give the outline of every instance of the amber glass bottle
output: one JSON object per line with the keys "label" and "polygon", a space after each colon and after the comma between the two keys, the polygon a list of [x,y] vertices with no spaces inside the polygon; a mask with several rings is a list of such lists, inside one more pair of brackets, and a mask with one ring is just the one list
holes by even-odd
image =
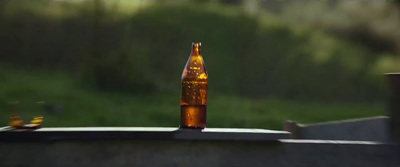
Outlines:
{"label": "amber glass bottle", "polygon": [[206,127],[207,100],[208,75],[206,70],[204,61],[201,52],[201,43],[192,43],[192,51],[190,56],[187,62],[182,75],[181,106],[181,128],[191,128],[202,129]]}

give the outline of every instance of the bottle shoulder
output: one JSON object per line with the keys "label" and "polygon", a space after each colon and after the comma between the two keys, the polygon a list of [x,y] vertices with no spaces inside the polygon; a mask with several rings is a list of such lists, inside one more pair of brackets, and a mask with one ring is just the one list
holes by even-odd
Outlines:
{"label": "bottle shoulder", "polygon": [[184,81],[208,81],[208,75],[205,73],[198,75],[190,75],[190,74],[188,75],[182,74],[181,80]]}

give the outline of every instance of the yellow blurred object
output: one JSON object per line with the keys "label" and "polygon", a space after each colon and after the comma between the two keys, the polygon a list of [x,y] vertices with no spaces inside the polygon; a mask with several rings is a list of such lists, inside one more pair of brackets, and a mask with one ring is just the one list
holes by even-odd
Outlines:
{"label": "yellow blurred object", "polygon": [[24,124],[21,118],[19,117],[21,116],[12,116],[10,119],[9,126],[17,128],[23,127]]}
{"label": "yellow blurred object", "polygon": [[[30,124],[24,124],[24,123],[20,116],[18,112],[17,106],[18,102],[13,102],[12,105],[14,105],[13,110],[12,108],[11,113],[9,125],[10,126],[17,129],[35,129],[41,127],[41,125],[43,121],[43,116],[34,117],[30,122]],[[44,104],[44,102],[40,102],[37,104]]]}
{"label": "yellow blurred object", "polygon": [[40,126],[41,125],[43,121],[43,117],[41,116],[37,117],[35,117],[35,118],[31,120],[31,124],[36,124],[34,125]]}
{"label": "yellow blurred object", "polygon": [[35,117],[32,119],[30,124],[24,124],[22,118],[21,120],[20,116],[14,116],[10,118],[9,126],[10,126],[17,129],[35,129],[41,127],[42,121],[43,123],[43,116]]}

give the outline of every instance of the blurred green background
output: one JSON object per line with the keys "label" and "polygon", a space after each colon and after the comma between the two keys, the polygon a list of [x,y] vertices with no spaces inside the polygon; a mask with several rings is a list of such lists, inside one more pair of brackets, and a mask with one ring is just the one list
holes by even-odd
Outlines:
{"label": "blurred green background", "polygon": [[[386,87],[385,72],[396,72],[400,70],[399,54],[400,50],[400,6],[394,1],[259,1],[246,0],[233,2],[217,1],[174,2],[156,1],[5,1],[0,2],[0,125],[7,125],[12,101],[19,101],[19,111],[26,121],[36,114],[44,115],[44,126],[179,126],[180,78],[183,68],[190,53],[191,42],[202,42],[203,53],[209,76],[208,127],[239,127],[281,129],[284,120],[294,120],[304,123],[309,123],[379,115],[385,115]],[[46,101],[45,105],[37,105],[36,101]]]}

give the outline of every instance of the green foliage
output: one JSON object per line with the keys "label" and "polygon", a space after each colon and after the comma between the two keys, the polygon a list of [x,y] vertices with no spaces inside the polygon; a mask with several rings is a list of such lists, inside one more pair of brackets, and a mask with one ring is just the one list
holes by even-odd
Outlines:
{"label": "green foliage", "polygon": [[336,37],[326,32],[297,25],[287,24],[279,20],[276,16],[266,13],[248,15],[240,6],[227,6],[215,3],[187,2],[171,3],[161,2],[157,3],[145,2],[105,2],[101,1],[85,2],[9,2],[1,5],[2,11],[0,17],[0,40],[7,41],[0,48],[0,57],[1,61],[17,65],[38,68],[66,70],[78,74],[82,79],[83,84],[103,90],[113,90],[137,93],[179,92],[180,74],[190,51],[190,43],[194,41],[203,41],[203,53],[209,73],[210,91],[228,95],[237,95],[253,97],[272,97],[291,99],[314,99],[336,101],[375,101],[383,98],[384,88],[380,72],[388,72],[393,69],[399,69],[398,65],[385,66],[385,61],[395,56],[385,53],[386,60],[381,58],[382,53],[377,53],[359,44]]}
{"label": "green foliage", "polygon": [[[0,71],[0,112],[0,125],[7,126],[10,112],[10,106],[7,102],[19,101],[18,109],[23,119],[27,122],[34,116],[40,115],[44,116],[43,126],[47,127],[102,126],[137,126],[141,127],[154,126],[178,127],[179,123],[179,93],[132,94],[128,93],[102,92],[83,89],[70,75],[59,71],[50,72],[35,72],[2,67]],[[208,103],[208,127],[262,128],[281,129],[284,121],[289,120],[295,120],[301,123],[309,123],[336,120],[382,115],[384,105],[377,103],[363,104],[302,102],[273,99],[263,99],[257,100],[232,96],[221,95],[211,90]],[[45,101],[45,106],[36,106],[36,101]]]}

